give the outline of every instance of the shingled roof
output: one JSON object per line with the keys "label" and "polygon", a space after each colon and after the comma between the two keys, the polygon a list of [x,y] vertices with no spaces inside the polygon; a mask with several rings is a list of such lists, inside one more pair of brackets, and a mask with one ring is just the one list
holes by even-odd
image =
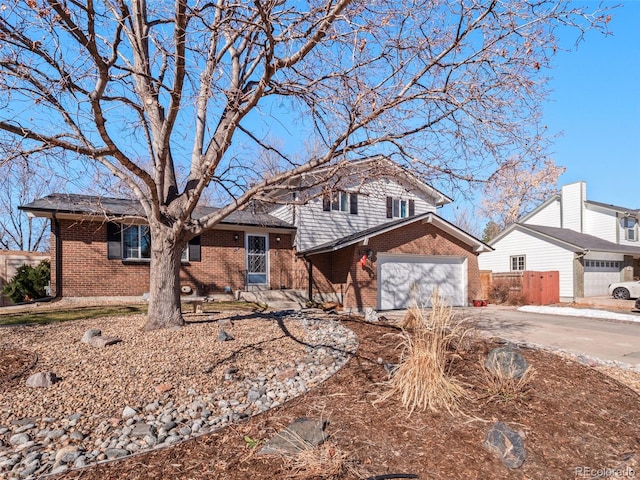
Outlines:
{"label": "shingled roof", "polygon": [[[145,217],[144,211],[139,201],[131,199],[91,196],[87,195],[54,193],[25,205],[18,207],[22,210],[39,217],[51,217],[55,214],[62,214],[89,218],[93,220],[106,219],[110,220],[116,217]],[[238,210],[231,213],[220,222],[221,224],[232,225],[271,227],[294,229],[294,226],[271,215],[254,213],[244,210]],[[204,206],[196,209],[193,216],[197,218],[215,212],[219,208]]]}
{"label": "shingled roof", "polygon": [[559,241],[574,247],[576,251],[586,251],[584,250],[628,254],[640,255],[640,247],[616,244],[592,235],[584,234],[570,229],[518,223],[517,227],[534,232]]}

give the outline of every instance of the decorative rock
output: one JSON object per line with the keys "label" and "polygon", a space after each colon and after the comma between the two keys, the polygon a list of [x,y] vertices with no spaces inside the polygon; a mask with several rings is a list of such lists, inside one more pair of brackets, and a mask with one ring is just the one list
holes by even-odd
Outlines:
{"label": "decorative rock", "polygon": [[39,372],[32,375],[28,378],[26,382],[26,386],[32,388],[44,388],[52,386],[58,379],[54,373],[50,372]]}
{"label": "decorative rock", "polygon": [[312,446],[316,446],[322,443],[326,438],[324,430],[326,426],[326,421],[305,418],[299,418],[267,442],[259,452],[261,454],[295,454]]}
{"label": "decorative rock", "polygon": [[165,445],[172,445],[177,443],[180,442],[181,438],[180,436],[175,435],[171,435],[167,437],[164,442]]}
{"label": "decorative rock", "polygon": [[123,409],[122,415],[122,419],[129,419],[133,417],[138,413],[134,408],[127,406]]}
{"label": "decorative rock", "polygon": [[81,342],[86,343],[90,343],[90,339],[97,336],[101,336],[101,332],[102,333],[100,329],[95,329],[91,328],[93,329],[88,329],[84,334],[81,340]]}
{"label": "decorative rock", "polygon": [[154,389],[156,393],[160,394],[165,393],[173,389],[172,385],[168,383],[164,383],[157,385]]}
{"label": "decorative rock", "polygon": [[524,441],[520,434],[510,428],[502,422],[496,422],[487,433],[485,437],[484,445],[500,459],[507,468],[520,468],[526,459],[526,452],[524,446]]}
{"label": "decorative rock", "polygon": [[16,429],[14,433],[21,433],[25,432],[34,428],[36,426],[32,423],[31,423],[24,425],[17,429]]}
{"label": "decorative rock", "polygon": [[9,444],[14,446],[18,446],[24,444],[25,444],[30,441],[30,438],[28,434],[24,433],[19,433],[11,436],[9,440]]}
{"label": "decorative rock", "polygon": [[520,352],[513,350],[512,347],[507,346],[491,350],[485,363],[485,367],[490,371],[498,375],[510,378],[520,379],[525,373],[529,366],[528,362]]}
{"label": "decorative rock", "polygon": [[173,429],[177,427],[177,423],[173,421],[169,421],[165,423],[164,423],[162,427],[166,432],[168,432]]}
{"label": "decorative rock", "polygon": [[225,331],[221,329],[218,335],[218,341],[222,342],[235,340],[234,339],[234,337]]}
{"label": "decorative rock", "polygon": [[131,430],[130,435],[133,437],[144,437],[148,435],[155,435],[155,430],[152,425],[144,423],[136,423]]}
{"label": "decorative rock", "polygon": [[64,447],[59,450],[58,451],[55,456],[55,464],[63,464],[74,463],[80,455],[81,453],[77,447],[73,446],[67,446],[69,447]]}
{"label": "decorative rock", "polygon": [[369,307],[364,309],[364,318],[366,322],[375,323],[379,321],[378,312],[374,309]]}
{"label": "decorative rock", "polygon": [[119,343],[122,341],[120,338],[114,337],[109,337],[95,336],[90,338],[88,343],[92,346],[98,348],[102,348]]}
{"label": "decorative rock", "polygon": [[47,432],[46,438],[53,440],[62,437],[65,433],[65,431],[60,429],[56,429],[58,430],[53,430],[48,433]]}
{"label": "decorative rock", "polygon": [[[304,341],[308,346],[305,353],[299,358],[292,359],[284,365],[275,366],[255,374],[248,371],[238,374],[238,369],[232,365],[225,369],[225,378],[230,381],[211,391],[203,390],[199,384],[187,389],[188,398],[184,398],[184,392],[179,391],[174,398],[165,393],[175,388],[170,382],[175,378],[172,371],[147,387],[154,390],[159,396],[150,403],[139,404],[139,409],[127,405],[120,416],[95,421],[90,407],[84,415],[67,413],[59,418],[18,418],[10,420],[12,427],[0,426],[0,471],[9,473],[11,479],[33,478],[56,471],[62,472],[70,468],[83,466],[152,448],[172,445],[196,435],[204,434],[278,406],[321,382],[345,364],[357,347],[356,336],[338,323],[308,317],[306,313],[287,316],[300,321],[300,325],[305,331]],[[9,436],[23,429],[28,429],[21,445],[9,444]],[[210,365],[205,368],[211,373],[219,369]],[[131,375],[136,376],[136,368],[129,368]],[[81,445],[92,450],[86,452],[82,449]]]}
{"label": "decorative rock", "polygon": [[128,450],[121,448],[108,448],[105,452],[105,454],[108,459],[112,459],[119,458],[124,456],[129,455],[130,452]]}

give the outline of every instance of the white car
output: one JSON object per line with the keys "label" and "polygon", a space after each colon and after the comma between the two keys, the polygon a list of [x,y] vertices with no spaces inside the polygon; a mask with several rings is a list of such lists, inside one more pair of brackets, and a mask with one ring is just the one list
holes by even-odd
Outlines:
{"label": "white car", "polygon": [[610,284],[608,288],[608,293],[616,299],[620,299],[627,300],[631,298],[640,298],[640,281],[628,281],[626,282],[619,282]]}

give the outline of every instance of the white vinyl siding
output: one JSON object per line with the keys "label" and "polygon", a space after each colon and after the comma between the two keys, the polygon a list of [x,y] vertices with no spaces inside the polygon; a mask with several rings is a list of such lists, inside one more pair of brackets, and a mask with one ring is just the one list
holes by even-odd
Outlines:
{"label": "white vinyl siding", "polygon": [[560,283],[560,297],[573,298],[574,294],[573,285],[573,277],[574,253],[566,248],[515,229],[493,245],[494,251],[480,254],[478,258],[480,270],[490,270],[496,273],[510,272],[511,257],[521,255],[526,250],[526,270],[531,271],[559,271]]}
{"label": "white vinyl siding", "polygon": [[616,214],[612,211],[603,209],[597,206],[588,205],[584,210],[584,216],[585,220],[584,225],[584,233],[598,237],[613,243],[617,243],[617,236],[616,232],[617,224]]}
{"label": "white vinyl siding", "polygon": [[530,214],[523,223],[534,225],[539,225],[559,228],[561,227],[560,220],[561,216],[560,209],[560,200],[554,200],[543,208]]}
{"label": "white vinyl siding", "polygon": [[522,271],[526,270],[526,256],[524,255],[517,255],[511,257],[510,260],[511,271]]}
{"label": "white vinyl siding", "polygon": [[570,229],[579,232],[583,233],[583,204],[586,199],[586,185],[583,181],[563,186],[562,188],[562,209],[561,213],[562,217],[562,228]]}
{"label": "white vinyl siding", "polygon": [[294,220],[294,211],[295,205],[285,205],[280,207],[270,212],[270,216],[271,215],[279,219],[288,223],[293,224]]}
{"label": "white vinyl siding", "polygon": [[623,217],[619,219],[620,233],[620,244],[625,245],[638,246],[638,223],[634,217]]}
{"label": "white vinyl siding", "polygon": [[415,200],[415,215],[430,212],[435,212],[436,208],[432,198],[425,198],[395,182],[388,179],[376,179],[363,185],[358,192],[358,214],[354,215],[344,212],[324,212],[322,197],[315,198],[305,205],[297,207],[296,225],[298,229],[296,242],[298,250],[302,251],[327,242],[392,221],[386,217],[386,197],[390,196],[407,200],[407,212],[408,210],[408,200]]}

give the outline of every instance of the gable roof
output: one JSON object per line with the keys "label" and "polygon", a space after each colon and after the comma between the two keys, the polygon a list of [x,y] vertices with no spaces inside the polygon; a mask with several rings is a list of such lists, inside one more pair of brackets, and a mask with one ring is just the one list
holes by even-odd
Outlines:
{"label": "gable roof", "polygon": [[336,251],[346,247],[410,224],[418,221],[422,221],[433,224],[437,227],[474,248],[474,251],[479,253],[493,250],[493,248],[447,221],[431,212],[421,214],[396,220],[379,225],[311,248],[301,252],[297,255],[312,255]]}
{"label": "gable roof", "polygon": [[[95,221],[100,220],[109,220],[115,217],[145,217],[145,213],[139,201],[132,199],[128,199],[72,194],[54,193],[18,208],[34,216],[51,218],[55,215],[60,215],[72,218],[88,218]],[[243,210],[233,212],[222,220],[219,224],[284,228],[295,230],[294,226],[269,214],[258,214]],[[214,207],[203,206],[196,208],[194,213],[196,218],[219,210]]]}
{"label": "gable roof", "polygon": [[[347,161],[334,165],[327,165],[313,169],[312,171],[294,176],[286,181],[286,185],[297,184],[302,186],[307,185],[317,186],[333,179],[348,180],[350,176],[356,179],[358,170],[366,173],[366,169],[371,169],[371,175],[365,175],[365,178],[374,177],[394,177],[409,184],[426,196],[433,198],[436,206],[445,205],[452,202],[452,199],[437,189],[427,184],[406,168],[381,155]],[[280,195],[281,191],[276,188],[270,193],[262,199]]]}
{"label": "gable roof", "polygon": [[640,209],[633,209],[625,207],[617,206],[612,204],[608,204],[589,200],[585,200],[585,204],[592,205],[604,208],[625,214],[630,215],[640,215]]}
{"label": "gable roof", "polygon": [[613,253],[630,254],[640,255],[640,247],[616,244],[592,235],[584,234],[570,229],[518,223],[504,231],[511,231],[516,228],[563,243],[569,248],[577,252],[593,251]]}

